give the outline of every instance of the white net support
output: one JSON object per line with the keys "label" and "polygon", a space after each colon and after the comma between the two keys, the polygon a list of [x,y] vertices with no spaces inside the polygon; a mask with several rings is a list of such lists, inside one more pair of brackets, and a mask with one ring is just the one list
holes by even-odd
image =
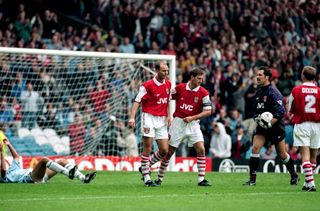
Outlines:
{"label": "white net support", "polygon": [[141,145],[140,117],[136,116],[137,128],[133,131],[127,128],[127,123],[130,110],[135,97],[141,84],[154,76],[154,67],[156,62],[165,61],[169,64],[170,80],[175,83],[175,56],[86,52],[64,51],[31,49],[5,48],[0,47],[1,75],[0,89],[1,95],[0,121],[11,141],[21,155],[104,155],[127,156],[139,156]]}

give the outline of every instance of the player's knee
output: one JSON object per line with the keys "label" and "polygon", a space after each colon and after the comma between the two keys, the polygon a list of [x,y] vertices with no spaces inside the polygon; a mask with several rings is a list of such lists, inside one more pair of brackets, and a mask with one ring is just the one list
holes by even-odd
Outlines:
{"label": "player's knee", "polygon": [[168,153],[167,151],[165,158],[166,156],[166,160],[170,160],[171,156],[175,153],[175,148],[171,148],[171,146],[168,150]]}
{"label": "player's knee", "polygon": [[259,154],[260,150],[260,147],[254,146],[253,144],[252,149],[252,153],[255,154]]}
{"label": "player's knee", "polygon": [[68,165],[66,164],[69,162],[65,159],[61,159],[56,162],[61,165],[62,166]]}
{"label": "player's knee", "polygon": [[195,150],[197,154],[197,156],[201,156],[205,155],[205,149],[203,145],[199,145],[201,146],[197,146],[196,145]]}
{"label": "player's knee", "polygon": [[290,159],[290,156],[285,152],[281,152],[278,154],[282,161],[286,161]]}
{"label": "player's knee", "polygon": [[168,148],[164,148],[164,149],[159,150],[160,156],[163,157],[167,155],[169,151]]}
{"label": "player's knee", "polygon": [[47,164],[50,160],[50,159],[46,157],[42,157],[44,158],[40,158],[42,159],[38,162],[43,163]]}

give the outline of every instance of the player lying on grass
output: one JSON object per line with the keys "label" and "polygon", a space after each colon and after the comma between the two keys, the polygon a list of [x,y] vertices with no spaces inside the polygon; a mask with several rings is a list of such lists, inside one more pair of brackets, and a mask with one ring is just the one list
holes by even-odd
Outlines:
{"label": "player lying on grass", "polygon": [[[1,173],[0,178],[0,183],[45,183],[51,178],[58,173],[62,173],[71,179],[77,178],[84,183],[89,183],[93,180],[96,175],[96,172],[89,173],[85,176],[77,169],[77,165],[70,164],[66,159],[61,159],[56,162],[44,157],[39,161],[33,169],[29,168],[24,169],[20,167],[19,159],[19,155],[11,144],[7,138],[3,139],[5,140],[0,140]],[[13,158],[12,162],[8,169],[6,169],[4,150],[4,145],[6,145],[10,152]]]}

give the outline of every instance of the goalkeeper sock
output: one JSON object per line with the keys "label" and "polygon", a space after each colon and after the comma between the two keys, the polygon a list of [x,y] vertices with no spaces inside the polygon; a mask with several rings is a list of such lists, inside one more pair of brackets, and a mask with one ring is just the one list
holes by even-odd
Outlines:
{"label": "goalkeeper sock", "polygon": [[291,176],[295,176],[297,175],[295,171],[293,161],[289,155],[288,153],[287,156],[284,160],[281,161],[286,165],[286,166],[288,170],[291,175]]}
{"label": "goalkeeper sock", "polygon": [[197,160],[198,174],[198,182],[199,182],[203,181],[205,177],[206,163],[206,157],[204,156],[197,156]]}
{"label": "goalkeeper sock", "polygon": [[61,173],[67,176],[69,176],[69,172],[66,168],[55,162],[51,160],[45,165],[49,168],[49,169],[59,173]]}
{"label": "goalkeeper sock", "polygon": [[162,159],[162,157],[158,149],[157,151],[152,154],[150,161],[150,167]]}
{"label": "goalkeeper sock", "polygon": [[255,181],[256,181],[256,173],[258,169],[259,164],[260,156],[259,154],[251,154],[250,161],[249,159],[250,175],[250,180]]}

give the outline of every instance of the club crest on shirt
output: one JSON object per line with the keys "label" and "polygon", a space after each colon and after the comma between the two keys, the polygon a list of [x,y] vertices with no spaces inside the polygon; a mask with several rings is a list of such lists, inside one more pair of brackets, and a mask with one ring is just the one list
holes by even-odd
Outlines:
{"label": "club crest on shirt", "polygon": [[147,134],[150,132],[150,128],[144,128],[144,133]]}
{"label": "club crest on shirt", "polygon": [[166,89],[166,93],[169,94],[170,93],[169,89]]}
{"label": "club crest on shirt", "polygon": [[268,101],[267,100],[267,96],[264,96],[263,99],[264,102]]}
{"label": "club crest on shirt", "polygon": [[195,97],[194,100],[195,103],[197,103],[199,99],[198,97]]}

